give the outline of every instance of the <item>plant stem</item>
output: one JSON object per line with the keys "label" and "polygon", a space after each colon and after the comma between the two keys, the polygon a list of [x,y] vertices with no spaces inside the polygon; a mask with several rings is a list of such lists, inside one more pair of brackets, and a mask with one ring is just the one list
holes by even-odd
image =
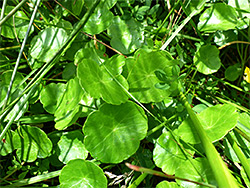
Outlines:
{"label": "plant stem", "polygon": [[205,131],[198,118],[192,109],[185,96],[181,91],[180,94],[180,99],[185,107],[190,117],[194,127],[198,134],[204,149],[206,155],[214,175],[219,187],[224,188],[235,188],[239,187],[238,183],[229,171],[224,162],[217,151],[207,135]]}
{"label": "plant stem", "polygon": [[230,133],[226,135],[228,136],[226,136],[229,142],[237,156],[241,163],[249,179],[250,179],[250,165],[245,156],[235,141],[230,134]]}

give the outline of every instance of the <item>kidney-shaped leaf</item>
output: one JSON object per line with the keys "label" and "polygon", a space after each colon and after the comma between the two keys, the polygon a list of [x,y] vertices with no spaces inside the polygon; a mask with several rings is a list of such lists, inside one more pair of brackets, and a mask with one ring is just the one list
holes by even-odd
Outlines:
{"label": "kidney-shaped leaf", "polygon": [[130,20],[126,20],[126,21],[120,19],[120,17],[116,17],[111,21],[113,21],[112,25],[108,28],[108,33],[110,34],[111,38],[111,46],[121,52],[121,53],[128,54],[133,52],[142,45],[143,41],[143,36],[142,27],[140,23],[136,21],[132,18]]}
{"label": "kidney-shaped leaf", "polygon": [[[130,92],[142,103],[159,102],[163,100],[169,96],[176,88],[177,80],[173,74],[173,66],[178,64],[174,62],[171,56],[167,56],[161,52],[157,51],[148,52],[144,50],[138,50],[135,55],[135,60],[130,60],[127,64],[128,73],[127,79],[129,83]],[[171,81],[174,77],[174,80],[167,90],[160,89],[156,88],[156,84],[160,82],[159,78],[157,76],[156,72],[160,70],[164,72],[168,77]]]}
{"label": "kidney-shaped leaf", "polygon": [[211,45],[204,45],[206,46],[202,46],[196,53],[194,57],[194,63],[196,66],[198,71],[204,74],[210,74],[218,71],[221,65],[221,62],[219,56],[219,51],[215,46]]}
{"label": "kidney-shaped leaf", "polygon": [[[218,105],[207,108],[197,115],[206,132],[211,141],[214,142],[219,140],[225,136],[228,132],[236,126],[238,117],[238,113],[236,113],[236,109],[234,106],[227,104],[223,105]],[[200,143],[200,140],[197,133],[192,124],[191,120],[189,118],[183,122],[178,129],[178,133],[184,141],[188,142],[192,144],[196,144]]]}
{"label": "kidney-shaped leaf", "polygon": [[64,29],[60,28],[46,28],[46,29],[40,32],[39,33],[37,36],[32,39],[31,43],[30,54],[33,58],[38,60],[42,62],[46,62],[50,60],[61,47],[66,40],[67,38],[67,33]]}
{"label": "kidney-shaped leaf", "polygon": [[76,78],[69,80],[66,87],[62,100],[55,113],[55,122],[56,120],[55,128],[61,130],[69,126],[79,117],[81,112],[81,108],[79,104],[80,101],[83,96],[84,92],[80,86],[78,78],[76,76]]}
{"label": "kidney-shaped leaf", "polygon": [[95,10],[93,14],[91,14],[91,15],[83,30],[88,33],[94,35],[92,34],[97,34],[107,29],[112,22],[114,18],[113,14],[112,13],[104,4],[106,4],[106,2],[101,2]]}
{"label": "kidney-shaped leaf", "polygon": [[[1,156],[5,156],[10,153],[15,149],[14,146],[14,140],[15,136],[17,133],[11,130],[7,132],[2,140],[0,140],[0,154]],[[2,129],[0,126],[0,130],[2,133]]]}
{"label": "kidney-shaped leaf", "polygon": [[84,137],[82,133],[80,131],[76,130],[68,133],[62,136],[61,137],[58,143],[59,152],[59,160],[64,163],[66,164],[69,161],[73,159],[79,158],[82,159],[86,159],[88,155],[88,151],[86,150],[84,145],[83,142]]}
{"label": "kidney-shaped leaf", "polygon": [[67,163],[67,165],[63,168],[59,177],[60,185],[61,188],[106,188],[107,186],[107,180],[102,170],[102,169],[92,162],[81,159],[74,159]]}
{"label": "kidney-shaped leaf", "polygon": [[159,183],[158,183],[156,187],[157,188],[180,188],[180,187],[177,183],[173,182],[163,181]]}
{"label": "kidney-shaped leaf", "polygon": [[156,165],[162,169],[162,171],[170,175],[175,174],[176,169],[184,163],[187,159],[180,148],[181,146],[178,145],[174,140],[172,136],[167,132],[165,132],[157,139],[156,144],[156,145],[153,152],[153,159]]}
{"label": "kidney-shaped leaf", "polygon": [[[186,161],[178,168],[176,172],[176,176],[195,181],[203,183],[208,183],[214,185],[216,188],[217,184],[213,174],[211,167],[210,167],[208,162],[207,159],[203,158],[197,158],[195,159],[191,159]],[[190,187],[195,188],[206,187],[186,181],[183,181],[177,180],[177,184],[178,183],[183,187]]]}
{"label": "kidney-shaped leaf", "polygon": [[102,105],[98,111],[96,111],[89,115],[84,125],[83,130],[85,137],[84,142],[87,149],[93,157],[106,163],[118,163],[128,158],[135,153],[139,146],[141,140],[146,136],[147,130],[147,119],[143,111],[140,107],[135,104],[131,102],[127,102],[118,106],[119,105],[114,105],[106,104]]}
{"label": "kidney-shaped leaf", "polygon": [[53,114],[60,103],[65,89],[65,84],[61,83],[56,83],[58,84],[52,83],[48,85],[41,91],[40,96],[40,100],[43,105],[44,109],[48,112],[52,114]]}
{"label": "kidney-shaped leaf", "polygon": [[[124,90],[124,89],[128,89],[128,84],[124,77],[120,74],[120,70],[125,63],[124,57],[120,56],[114,56],[102,65],[100,65],[91,59],[83,59],[81,63],[79,63],[77,70],[77,75],[84,90],[88,92],[93,98],[102,98],[105,102],[113,104],[120,104],[127,101],[128,97]],[[116,80],[108,73],[110,72],[114,77],[115,75]],[[117,80],[123,87],[123,88],[115,81]],[[113,67],[115,70],[109,69],[108,71],[109,67]]]}
{"label": "kidney-shaped leaf", "polygon": [[209,8],[205,10],[202,14],[199,19],[198,28],[199,30],[207,32],[214,32],[218,30],[224,30],[235,29],[235,28],[237,25],[237,14],[236,10],[232,7],[223,3],[217,3],[215,4],[214,4]]}
{"label": "kidney-shaped leaf", "polygon": [[15,137],[14,141],[15,145],[15,148],[17,148],[17,152],[16,153],[19,159],[28,162],[32,162],[36,160],[38,156],[38,158],[44,158],[50,155],[52,148],[52,143],[48,137],[47,137],[46,133],[37,127],[32,127],[27,125],[23,125],[18,128],[17,136],[16,134]]}
{"label": "kidney-shaped leaf", "polygon": [[[21,11],[17,11],[14,15],[14,19],[8,19],[2,26],[2,28],[1,35],[5,37],[13,39],[16,38],[16,34],[19,39],[23,39],[25,37],[28,27],[29,23],[29,19],[25,13]],[[14,9],[16,7],[8,6],[7,5],[5,12],[8,13]],[[30,34],[34,31],[34,27],[32,24],[31,30],[29,34]]]}

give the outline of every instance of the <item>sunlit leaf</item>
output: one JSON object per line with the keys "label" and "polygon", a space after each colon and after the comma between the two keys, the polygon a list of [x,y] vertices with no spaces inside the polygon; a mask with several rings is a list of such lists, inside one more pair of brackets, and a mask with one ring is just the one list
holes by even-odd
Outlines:
{"label": "sunlit leaf", "polygon": [[81,113],[81,107],[79,104],[84,94],[84,92],[80,86],[78,78],[74,78],[74,79],[69,80],[67,84],[61,101],[60,104],[56,110],[54,116],[55,114],[55,122],[56,120],[55,128],[61,130],[69,126],[75,122],[79,117]]}
{"label": "sunlit leaf", "polygon": [[219,51],[215,46],[211,45],[207,45],[203,46],[196,52],[193,60],[195,65],[196,65],[198,71],[204,74],[211,74],[218,71],[221,66],[221,61],[219,57]]}
{"label": "sunlit leaf", "polygon": [[[173,73],[173,68],[178,62],[174,61],[170,55],[166,56],[163,52],[155,51],[148,52],[144,50],[139,50],[135,55],[135,59],[127,59],[127,79],[129,83],[129,90],[133,95],[136,98],[143,103],[155,102],[159,102],[165,99],[174,92],[177,88],[177,77]],[[166,90],[158,89],[156,84],[160,83],[162,79],[169,82]],[[161,79],[160,76],[163,77],[163,75],[168,76]],[[161,70],[161,75],[160,73]]]}
{"label": "sunlit leaf", "polygon": [[179,188],[180,186],[176,183],[175,182],[161,181],[161,182],[157,184],[156,188]]}
{"label": "sunlit leaf", "polygon": [[[125,63],[125,60],[123,56],[113,56],[111,59],[105,62],[101,65],[91,59],[82,59],[78,66],[77,71],[77,75],[80,81],[82,87],[89,93],[91,97],[96,98],[102,98],[106,102],[112,104],[119,104],[123,103],[127,101],[128,97],[124,90],[124,89],[128,89],[128,85],[125,79],[121,74],[122,67]],[[108,73],[110,72],[114,76],[116,80]],[[123,87],[123,88],[115,81],[117,80]]]}
{"label": "sunlit leaf", "polygon": [[143,36],[142,27],[140,23],[136,21],[132,18],[129,20],[121,20],[120,17],[116,17],[112,20],[112,24],[108,29],[108,33],[110,34],[111,38],[111,46],[122,53],[127,54],[134,52],[137,48],[141,47],[143,42]]}
{"label": "sunlit leaf", "polygon": [[[12,18],[12,17],[5,22],[1,27],[2,27],[1,35],[7,38],[11,38],[12,39],[16,38],[16,35],[19,39],[23,39],[24,38],[28,28],[29,23],[29,19],[26,14],[22,11],[18,11],[14,14],[14,18]],[[11,6],[7,6],[5,12],[8,13],[13,9],[15,8]],[[29,34],[33,33],[34,29],[34,26],[32,25],[31,29]]]}
{"label": "sunlit leaf", "polygon": [[56,83],[58,84],[52,83],[48,85],[41,91],[40,96],[40,100],[43,105],[44,109],[48,112],[52,114],[56,111],[56,109],[59,105],[63,96],[63,95],[65,88],[66,85],[62,83]]}
{"label": "sunlit leaf", "polygon": [[[199,182],[203,183],[207,183],[217,186],[216,180],[215,179],[213,175],[212,169],[211,169],[207,160],[208,159],[202,158],[194,158],[196,159],[191,159],[184,162],[176,171],[176,176],[188,179]],[[189,187],[196,188],[205,187],[203,186],[186,181],[175,180],[183,187]]]}
{"label": "sunlit leaf", "polygon": [[153,153],[153,159],[156,165],[162,169],[162,171],[166,173],[171,175],[175,174],[175,172],[187,159],[180,147],[173,138],[170,134],[170,133],[165,132],[161,134],[161,136],[157,139]]}
{"label": "sunlit leaf", "polygon": [[214,4],[205,10],[200,17],[198,25],[198,29],[202,31],[209,32],[214,32],[218,30],[224,30],[235,29],[238,23],[236,10],[232,7],[224,3],[218,3]]}
{"label": "sunlit leaf", "polygon": [[146,136],[147,128],[147,118],[144,113],[142,109],[135,104],[131,102],[127,102],[118,106],[116,105],[105,104],[101,106],[99,110],[92,113],[88,117],[84,125],[83,130],[85,137],[84,142],[85,146],[92,156],[97,159],[103,162],[108,163],[118,163],[128,158],[135,153],[139,146],[141,140]]}
{"label": "sunlit leaf", "polygon": [[82,159],[86,159],[88,155],[88,151],[86,150],[84,145],[83,142],[84,137],[82,133],[80,131],[76,130],[77,131],[72,131],[67,133],[67,134],[62,135],[58,143],[59,153],[59,160],[65,164],[70,161],[70,160],[79,158]]}
{"label": "sunlit leaf", "polygon": [[[14,146],[14,138],[17,133],[11,130],[7,132],[5,136],[1,141],[0,139],[0,154],[1,156],[5,156],[10,153],[15,149]],[[2,133],[2,127],[0,130]]]}
{"label": "sunlit leaf", "polygon": [[[208,136],[212,142],[218,141],[219,140],[223,138],[229,131],[235,127],[237,123],[238,115],[234,106],[227,104],[223,105],[218,105],[210,107],[207,108],[197,115]],[[200,140],[197,133],[192,124],[192,121],[188,117],[180,126],[178,129],[178,133],[184,141],[194,144],[196,144],[200,143]]]}
{"label": "sunlit leaf", "polygon": [[107,186],[107,180],[102,170],[102,169],[92,162],[80,159],[75,159],[70,161],[69,161],[65,167],[63,167],[62,171],[59,177],[60,185],[61,188],[106,188]]}
{"label": "sunlit leaf", "polygon": [[18,135],[16,135],[14,140],[15,146],[17,149],[16,153],[18,158],[23,161],[29,162],[33,162],[34,161],[38,158],[44,158],[50,155],[50,153],[52,149],[52,143],[48,137],[47,137],[46,133],[37,127],[32,127],[27,125],[23,125],[17,129],[19,130],[17,131]]}
{"label": "sunlit leaf", "polygon": [[39,34],[32,39],[31,43],[30,54],[33,58],[38,60],[42,62],[46,62],[50,60],[61,47],[64,42],[66,41],[67,37],[67,32],[63,29],[59,28],[55,28],[51,27],[52,28],[47,28],[39,33]]}

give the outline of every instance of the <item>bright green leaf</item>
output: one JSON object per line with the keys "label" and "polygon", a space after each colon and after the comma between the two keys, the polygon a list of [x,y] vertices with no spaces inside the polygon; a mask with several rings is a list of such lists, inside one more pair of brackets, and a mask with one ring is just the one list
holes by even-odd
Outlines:
{"label": "bright green leaf", "polygon": [[215,46],[211,45],[207,45],[203,46],[196,52],[193,60],[195,65],[196,65],[198,71],[204,74],[211,74],[218,71],[221,65],[221,62],[219,56],[219,51]]}
{"label": "bright green leaf", "polygon": [[82,133],[80,131],[76,130],[77,131],[72,131],[67,133],[67,134],[62,135],[58,143],[59,152],[59,160],[65,164],[70,161],[70,160],[79,158],[82,159],[86,159],[88,155],[88,151],[86,150],[84,145],[83,142],[84,137]]}
{"label": "bright green leaf", "polygon": [[90,17],[83,30],[88,33],[93,35],[94,34],[98,34],[103,31],[107,29],[111,24],[114,18],[113,14],[112,13],[104,4],[107,4],[104,2],[102,2],[95,10],[93,14]]}
{"label": "bright green leaf", "polygon": [[[14,15],[14,22],[12,17],[5,22],[2,26],[2,28],[1,35],[7,38],[11,38],[12,39],[16,38],[16,36],[20,39],[24,39],[25,36],[28,28],[29,23],[29,19],[26,14],[22,11],[17,11]],[[7,6],[5,12],[5,13],[9,13],[14,7],[10,6]],[[34,29],[34,26],[32,25],[31,29],[29,34],[33,33]]]}
{"label": "bright green leaf", "polygon": [[224,30],[235,29],[238,23],[236,10],[232,7],[223,3],[215,3],[210,7],[205,10],[200,17],[198,25],[198,29],[201,31],[210,32],[214,32],[218,30]]}
{"label": "bright green leaf", "polygon": [[[194,158],[196,159],[191,159],[184,162],[176,171],[176,176],[195,181],[203,183],[207,183],[217,186],[216,180],[215,179],[213,175],[212,169],[211,169],[207,160],[208,159],[202,158]],[[197,188],[204,187],[197,184],[196,184],[186,181],[175,180],[183,187],[188,187]]]}
{"label": "bright green leaf", "polygon": [[69,161],[65,167],[63,167],[62,171],[59,177],[60,184],[60,188],[106,188],[107,186],[107,180],[102,170],[102,169],[92,162],[83,160],[81,159],[76,159]]}
{"label": "bright green leaf", "polygon": [[[173,75],[173,67],[178,63],[175,61],[173,61],[170,55],[166,56],[163,52],[156,51],[148,52],[143,50],[139,50],[135,55],[135,59],[127,59],[127,79],[129,83],[129,90],[133,95],[138,100],[143,103],[155,102],[159,102],[165,99],[177,89],[177,77]],[[159,75],[155,73],[160,69],[168,77],[164,80],[168,79],[170,81],[167,85],[171,86],[166,90],[158,89],[156,84],[162,81],[158,79]]]}
{"label": "bright green leaf", "polygon": [[81,107],[79,104],[84,94],[84,92],[80,86],[78,78],[76,78],[68,81],[62,100],[60,104],[55,112],[55,122],[56,120],[55,128],[61,130],[69,126],[75,122],[77,120],[81,113]]}
{"label": "bright green leaf", "polygon": [[[79,64],[77,70],[77,75],[80,81],[82,87],[94,98],[101,98],[108,103],[115,104],[119,104],[123,103],[127,101],[128,97],[124,90],[124,89],[128,89],[128,84],[124,77],[120,74],[122,67],[125,63],[125,60],[123,56],[113,56],[112,58],[101,65],[91,59],[83,59]],[[108,73],[107,70],[112,73],[116,80]],[[123,88],[115,81],[119,81],[123,87]]]}
{"label": "bright green leaf", "polygon": [[139,22],[135,21],[132,17],[130,20],[121,20],[120,17],[116,17],[111,21],[113,21],[112,25],[108,28],[108,33],[109,33],[111,37],[111,41],[110,42],[112,47],[124,54],[128,54],[134,52],[137,48],[141,47],[143,42],[143,37],[142,26]]}
{"label": "bright green leaf", "polygon": [[51,27],[52,28],[47,28],[39,33],[39,34],[32,39],[31,43],[30,54],[33,58],[38,60],[42,62],[46,62],[50,60],[56,53],[61,47],[66,40],[67,38],[67,32],[63,29],[59,28],[55,28]]}
{"label": "bright green leaf", "polygon": [[40,96],[40,100],[43,105],[44,109],[48,112],[52,114],[56,111],[56,109],[59,105],[63,96],[63,95],[65,88],[66,85],[62,83],[56,83],[58,84],[52,83],[48,85],[41,91]]}
{"label": "bright green leaf", "polygon": [[187,159],[185,155],[183,153],[180,147],[182,147],[176,143],[170,133],[166,132],[165,132],[157,139],[153,153],[153,159],[156,165],[162,169],[162,171],[166,173],[171,175],[175,174],[176,169],[178,169]]}
{"label": "bright green leaf", "polygon": [[[223,105],[218,105],[210,107],[207,108],[197,115],[207,134],[211,141],[214,142],[219,140],[223,138],[229,131],[235,127],[237,123],[238,115],[234,106],[227,104]],[[188,142],[192,144],[196,144],[200,143],[200,140],[197,133],[192,124],[192,121],[188,117],[180,126],[178,129],[178,133],[185,142]]]}
{"label": "bright green leaf", "polygon": [[141,108],[135,104],[131,102],[127,102],[118,106],[107,104],[102,105],[99,110],[94,112],[89,115],[84,125],[83,130],[85,137],[84,142],[87,149],[93,157],[103,162],[108,163],[119,163],[128,158],[135,153],[139,146],[141,140],[146,136],[147,128],[147,118]]}
{"label": "bright green leaf", "polygon": [[52,148],[52,143],[48,137],[47,137],[46,133],[37,127],[32,127],[27,125],[23,125],[18,128],[18,129],[17,133],[19,134],[15,136],[14,142],[15,146],[17,149],[16,153],[18,158],[23,161],[29,162],[33,162],[34,161],[38,158],[45,158],[49,156],[51,152]]}
{"label": "bright green leaf", "polygon": [[[5,156],[10,153],[15,149],[14,146],[14,137],[18,135],[16,135],[17,133],[11,130],[9,131],[8,131],[3,139],[4,140],[0,140],[0,154],[1,156]],[[2,131],[2,129],[0,129],[1,133]]]}
{"label": "bright green leaf", "polygon": [[156,188],[179,188],[180,186],[176,183],[175,182],[161,181],[161,182],[157,184]]}

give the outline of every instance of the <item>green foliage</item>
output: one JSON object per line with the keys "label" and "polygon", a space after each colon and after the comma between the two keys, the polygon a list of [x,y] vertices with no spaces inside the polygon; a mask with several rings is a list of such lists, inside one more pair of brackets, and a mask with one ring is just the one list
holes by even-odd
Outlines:
{"label": "green foliage", "polygon": [[[250,172],[250,124],[249,95],[250,87],[248,70],[249,56],[249,23],[250,5],[247,0],[209,1],[204,0],[194,1],[111,0],[66,0],[61,2],[43,1],[38,7],[39,12],[35,14],[33,1],[18,7],[15,1],[8,1],[4,16],[0,21],[1,32],[0,65],[0,152],[1,160],[0,187],[18,186],[47,187],[59,186],[63,188],[73,187],[78,188],[87,187],[104,188],[109,186],[134,188],[139,187],[173,188],[180,187],[226,187],[249,186]],[[32,26],[29,34],[25,37],[30,20]],[[5,16],[14,9],[14,17]],[[170,178],[163,181],[158,176]],[[22,42],[24,51],[19,50]],[[35,19],[31,20],[33,12]]]}

